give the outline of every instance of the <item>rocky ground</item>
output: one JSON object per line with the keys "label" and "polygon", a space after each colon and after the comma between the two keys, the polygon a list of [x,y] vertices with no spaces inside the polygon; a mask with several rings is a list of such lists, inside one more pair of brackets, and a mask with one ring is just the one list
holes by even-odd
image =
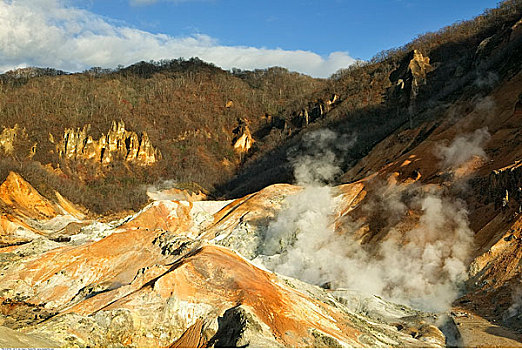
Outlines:
{"label": "rocky ground", "polygon": [[[339,296],[322,288],[271,272],[255,265],[236,251],[248,254],[246,241],[241,242],[241,236],[254,239],[261,226],[253,227],[248,223],[274,215],[285,196],[301,190],[296,186],[278,185],[234,202],[211,202],[155,201],[135,215],[106,224],[72,215],[63,208],[39,195],[29,184],[13,173],[1,187],[17,188],[9,196],[14,199],[19,191],[26,195],[10,202],[13,212],[4,216],[3,236],[19,243],[2,247],[2,267],[0,287],[2,291],[2,346],[118,346],[161,347],[173,345],[182,346],[251,346],[255,347],[288,346],[443,346],[446,338],[435,325],[438,315],[421,312],[368,295],[353,293]],[[24,215],[40,208],[48,208],[48,218],[36,221]],[[365,305],[365,312],[354,309],[354,301]],[[67,235],[67,228],[72,224],[81,228]],[[43,230],[40,226],[53,221],[53,229]]]}

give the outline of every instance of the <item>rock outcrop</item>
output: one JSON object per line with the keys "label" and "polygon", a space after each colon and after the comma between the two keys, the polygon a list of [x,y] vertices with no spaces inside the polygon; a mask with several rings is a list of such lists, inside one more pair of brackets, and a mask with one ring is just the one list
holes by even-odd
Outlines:
{"label": "rock outcrop", "polygon": [[511,26],[506,26],[492,35],[481,41],[476,50],[475,55],[474,63],[476,66],[483,65],[487,65],[487,59],[493,57],[507,47],[511,47],[511,50],[522,42],[522,18]]}
{"label": "rock outcrop", "polygon": [[71,203],[57,192],[55,192],[56,199],[52,200],[48,199],[43,196],[18,174],[11,172],[6,179],[0,186],[0,246],[14,246],[27,243],[45,237],[52,239],[58,239],[66,236],[76,223],[85,218],[84,210]]}
{"label": "rock outcrop", "polygon": [[5,127],[0,134],[0,152],[7,156],[12,156],[20,152],[25,157],[32,158],[36,152],[36,148],[37,144],[31,142],[25,128],[21,128],[17,123],[11,128]]}
{"label": "rock outcrop", "polygon": [[53,204],[34,189],[30,184],[17,174],[13,172],[10,172],[7,178],[0,186],[0,200],[5,207],[7,209],[18,212],[20,214],[27,217],[36,219],[51,218],[58,214],[57,208]]}
{"label": "rock outcrop", "polygon": [[509,41],[514,41],[519,38],[522,37],[522,19],[521,19],[518,21],[510,28],[511,30],[509,38]]}
{"label": "rock outcrop", "polygon": [[429,57],[425,57],[419,50],[413,50],[405,57],[398,68],[390,74],[390,81],[395,85],[391,87],[388,92],[388,99],[400,102],[398,104],[409,108],[410,115],[415,112],[415,101],[419,92],[421,87],[426,84],[427,74],[435,69],[430,65],[430,61]]}
{"label": "rock outcrop", "polygon": [[0,147],[3,151],[5,155],[6,154],[9,155],[13,153],[14,149],[14,141],[17,136],[22,132],[25,133],[25,130],[20,130],[19,126],[17,124],[12,128],[4,128],[1,134],[0,135]]}
{"label": "rock outcrop", "polygon": [[241,155],[248,152],[253,145],[255,141],[252,136],[247,122],[242,119],[238,121],[238,125],[233,131],[234,134],[233,143],[234,150]]}
{"label": "rock outcrop", "polygon": [[[505,208],[509,205],[511,200],[511,206],[522,206],[522,160],[518,160],[513,164],[494,171],[489,175],[488,193],[490,201],[495,202],[495,208]],[[515,208],[521,211],[520,208]]]}
{"label": "rock outcrop", "polygon": [[309,102],[307,106],[301,109],[298,113],[293,115],[293,119],[292,120],[293,124],[302,127],[308,126],[311,123],[313,123],[320,119],[325,117],[325,114],[329,112],[334,106],[340,102],[338,94],[332,94],[331,98],[322,98],[312,102]]}
{"label": "rock outcrop", "polygon": [[430,60],[429,57],[424,57],[420,51],[414,49],[413,56],[408,65],[408,70],[411,74],[412,82],[412,93],[414,98],[417,95],[419,87],[426,84],[426,80],[427,74],[433,70],[433,68],[430,64]]}
{"label": "rock outcrop", "polygon": [[[146,166],[156,163],[161,157],[159,150],[155,149],[151,143],[147,133],[143,132],[140,138],[135,132],[125,130],[125,125],[123,121],[113,121],[110,129],[107,134],[103,134],[98,140],[94,140],[92,136],[89,135],[90,125],[86,125],[81,129],[66,129],[63,138],[56,146],[57,151],[61,158],[67,160],[90,160],[105,165],[115,161],[122,161],[132,163],[137,165]],[[55,140],[51,135],[50,140]]]}

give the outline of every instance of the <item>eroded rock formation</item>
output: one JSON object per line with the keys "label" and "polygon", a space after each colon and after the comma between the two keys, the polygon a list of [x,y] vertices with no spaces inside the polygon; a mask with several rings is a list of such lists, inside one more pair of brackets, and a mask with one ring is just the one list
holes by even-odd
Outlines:
{"label": "eroded rock formation", "polygon": [[233,131],[234,135],[233,144],[234,149],[237,153],[242,154],[247,153],[253,145],[255,141],[252,136],[247,122],[242,119],[238,121],[238,125]]}
{"label": "eroded rock formation", "polygon": [[413,56],[408,65],[408,69],[411,74],[412,80],[412,92],[415,97],[418,92],[419,87],[426,84],[426,75],[434,69],[430,64],[430,60],[429,57],[424,57],[420,51],[414,49]]}
{"label": "eroded rock formation", "polygon": [[[57,151],[61,158],[68,160],[91,160],[106,165],[115,161],[123,161],[144,166],[150,165],[158,161],[161,157],[160,151],[153,147],[146,132],[142,133],[141,138],[136,132],[125,130],[125,125],[123,121],[113,121],[110,129],[107,134],[103,134],[98,140],[94,140],[92,136],[89,135],[90,125],[86,125],[81,129],[66,129],[63,138],[56,146]],[[51,134],[50,140],[54,140]]]}
{"label": "eroded rock formation", "polygon": [[11,172],[6,179],[0,186],[0,246],[6,246],[24,244],[44,236],[50,239],[56,239],[67,231],[66,226],[85,218],[85,210],[78,207],[71,203],[56,191],[54,200],[47,199],[43,196],[18,174]]}
{"label": "eroded rock formation", "polygon": [[25,128],[21,128],[17,123],[11,128],[5,127],[0,134],[0,151],[2,151],[4,155],[12,156],[19,152],[28,157],[32,158],[36,152],[37,143],[31,143],[28,135]]}
{"label": "eroded rock formation", "polygon": [[411,114],[415,112],[415,101],[421,87],[426,84],[427,74],[434,70],[432,66],[431,67],[429,57],[425,57],[419,50],[413,50],[406,56],[397,69],[390,74],[390,81],[395,85],[388,90],[389,98],[390,98],[409,108]]}
{"label": "eroded rock formation", "polygon": [[512,205],[522,205],[522,160],[517,160],[514,164],[495,170],[490,174],[488,187],[490,200],[495,203],[495,208],[505,208],[509,203],[511,198]]}
{"label": "eroded rock formation", "polygon": [[311,102],[304,108],[295,115],[294,114],[293,120],[294,124],[302,127],[307,126],[312,123],[319,119],[323,118],[340,100],[338,94],[332,94],[331,98],[322,98],[315,101]]}

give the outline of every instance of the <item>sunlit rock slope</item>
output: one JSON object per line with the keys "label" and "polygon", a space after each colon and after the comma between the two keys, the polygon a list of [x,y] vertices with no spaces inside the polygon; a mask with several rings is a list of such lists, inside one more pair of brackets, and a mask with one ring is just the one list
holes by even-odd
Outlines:
{"label": "sunlit rock slope", "polygon": [[[248,254],[247,242],[241,242],[242,235],[247,239],[257,239],[271,216],[276,215],[285,197],[302,190],[297,186],[277,185],[237,201],[211,202],[156,201],[134,215],[109,223],[88,220],[68,213],[56,203],[45,198],[14,173],[1,186],[13,188],[1,201],[15,208],[9,216],[11,224],[19,227],[2,232],[3,241],[22,231],[29,231],[24,241],[1,247],[2,265],[0,284],[2,325],[6,335],[3,346],[16,346],[29,343],[59,346],[240,346],[244,345],[255,346],[443,346],[446,338],[435,325],[437,316],[385,301],[370,295],[352,293],[336,295],[316,286],[271,272],[253,263],[237,252]],[[73,223],[78,224],[77,230],[64,230]]]}

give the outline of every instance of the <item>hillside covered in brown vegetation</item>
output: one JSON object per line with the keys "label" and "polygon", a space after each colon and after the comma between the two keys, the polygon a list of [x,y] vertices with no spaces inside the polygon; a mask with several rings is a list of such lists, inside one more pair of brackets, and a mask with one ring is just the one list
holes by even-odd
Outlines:
{"label": "hillside covered in brown vegetation", "polygon": [[[2,112],[0,135],[1,177],[5,177],[10,170],[18,171],[34,181],[44,192],[46,186],[57,188],[96,212],[115,211],[139,207],[146,199],[143,185],[150,184],[163,180],[174,180],[191,189],[211,191],[214,185],[230,178],[239,168],[242,152],[234,150],[235,130],[243,123],[255,131],[265,124],[265,114],[277,114],[288,101],[297,99],[322,87],[325,82],[277,68],[259,71],[230,73],[196,59],[149,63],[143,62],[112,72],[93,69],[85,73],[67,74],[51,70],[29,68],[7,73],[2,76],[0,104]],[[139,158],[140,147],[148,147],[149,160],[142,162]]]}

